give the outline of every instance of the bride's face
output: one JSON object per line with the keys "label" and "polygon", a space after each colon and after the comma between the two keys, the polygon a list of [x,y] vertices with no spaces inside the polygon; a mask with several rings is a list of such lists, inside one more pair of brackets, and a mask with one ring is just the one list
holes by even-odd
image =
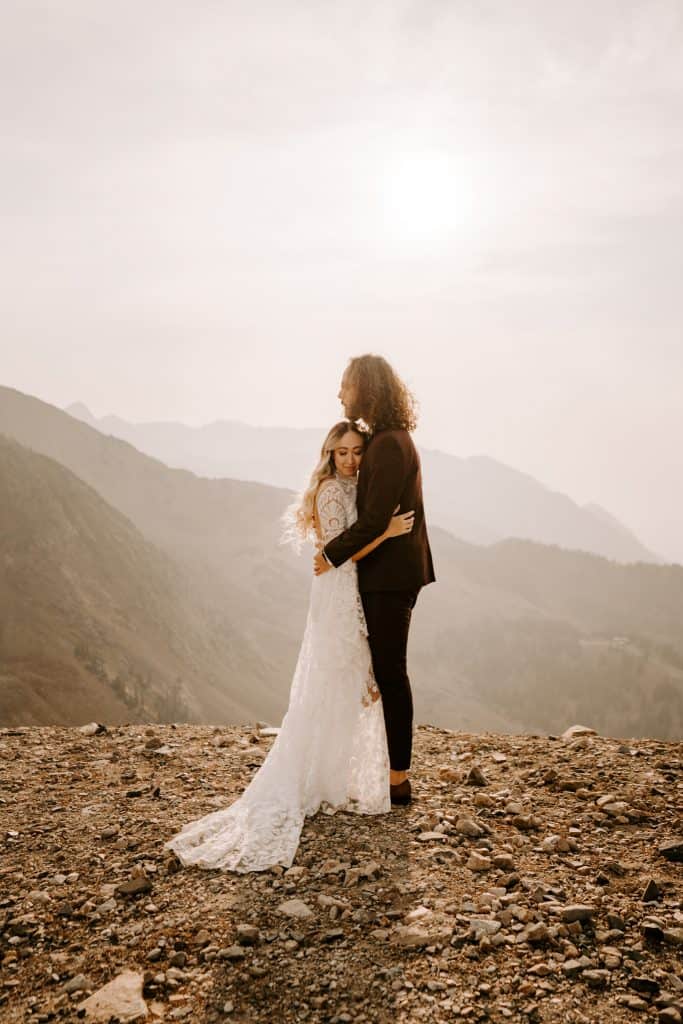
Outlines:
{"label": "bride's face", "polygon": [[342,436],[333,449],[334,464],[337,472],[340,476],[351,478],[355,476],[358,470],[364,452],[363,439],[354,431],[349,431]]}

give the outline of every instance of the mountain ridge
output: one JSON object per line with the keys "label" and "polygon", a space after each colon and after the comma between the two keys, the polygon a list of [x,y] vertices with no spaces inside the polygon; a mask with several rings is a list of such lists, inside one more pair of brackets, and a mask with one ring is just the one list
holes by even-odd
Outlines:
{"label": "mountain ridge", "polygon": [[[621,561],[663,561],[640,542],[634,533],[609,513],[590,503],[582,506],[560,491],[552,490],[532,476],[486,455],[460,457],[435,449],[421,448],[426,508],[431,522],[473,543],[488,544],[512,535],[545,543],[559,543],[568,548],[588,550]],[[161,459],[165,464],[193,470],[201,475],[252,479],[275,486],[285,486],[296,490],[304,484],[324,434],[324,429],[256,427],[234,420],[220,420],[198,427],[171,422],[130,423],[116,416],[95,417],[81,404],[68,406],[65,411],[98,429],[126,439],[140,450]],[[271,451],[279,452],[279,458],[272,458]]]}

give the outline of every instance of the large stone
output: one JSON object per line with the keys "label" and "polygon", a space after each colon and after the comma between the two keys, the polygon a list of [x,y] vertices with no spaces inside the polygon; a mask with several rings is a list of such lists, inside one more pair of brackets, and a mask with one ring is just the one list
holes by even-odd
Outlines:
{"label": "large stone", "polygon": [[143,975],[127,969],[79,1004],[77,1008],[85,1013],[84,1020],[107,1022],[113,1017],[122,1024],[148,1017],[147,1005],[142,996]]}
{"label": "large stone", "polygon": [[394,939],[399,945],[411,948],[417,948],[439,944],[444,944],[450,941],[454,930],[452,922],[442,922],[434,921],[416,925],[397,925],[394,934]]}
{"label": "large stone", "polygon": [[501,922],[489,917],[472,917],[469,922],[469,935],[477,941],[484,937],[489,937],[497,933],[502,927]]}
{"label": "large stone", "polygon": [[466,863],[466,867],[473,872],[481,872],[489,870],[491,866],[491,862],[490,858],[473,851],[468,859]]}
{"label": "large stone", "polygon": [[108,731],[106,725],[94,721],[79,727],[78,730],[82,735],[99,735]]}
{"label": "large stone", "polygon": [[561,915],[562,919],[565,923],[569,923],[577,921],[582,922],[590,920],[596,914],[596,908],[589,905],[578,904],[567,906],[562,909]]}
{"label": "large stone", "polygon": [[471,818],[463,816],[456,820],[455,829],[457,833],[473,838],[478,838],[484,835],[484,829],[476,822]]}
{"label": "large stone", "polygon": [[659,1024],[681,1024],[683,1017],[677,1007],[673,1006],[669,1006],[659,1010],[658,1015],[658,1020]]}
{"label": "large stone", "polygon": [[566,740],[570,740],[584,736],[597,735],[596,730],[579,724],[575,724],[564,731],[561,737]]}
{"label": "large stone", "polygon": [[676,862],[683,862],[683,838],[679,837],[665,842],[658,847],[659,854],[669,861]]}
{"label": "large stone", "polygon": [[451,939],[454,929],[454,924],[452,918],[440,912],[435,912],[426,907],[420,906],[407,914],[404,919],[406,923],[397,926],[393,933],[393,941],[402,946],[413,948],[446,943]]}
{"label": "large stone", "polygon": [[447,841],[448,838],[446,834],[434,831],[426,831],[418,835],[418,839],[420,842],[441,841]]}
{"label": "large stone", "polygon": [[648,1002],[638,997],[625,994],[620,994],[616,996],[617,1004],[633,1011],[646,1012],[649,1008]]}
{"label": "large stone", "polygon": [[627,817],[630,809],[629,804],[624,801],[616,801],[607,803],[602,806],[603,811],[612,817],[620,817],[624,816]]}
{"label": "large stone", "polygon": [[659,982],[656,979],[645,976],[636,976],[629,979],[627,983],[628,987],[643,995],[654,996],[658,994],[660,990]]}
{"label": "large stone", "polygon": [[550,937],[550,933],[548,927],[542,922],[536,922],[528,927],[526,931],[526,941],[533,945],[543,944],[549,941]]}
{"label": "large stone", "polygon": [[278,905],[277,910],[281,913],[294,918],[301,919],[305,919],[313,917],[314,913],[310,907],[301,899],[290,899]]}

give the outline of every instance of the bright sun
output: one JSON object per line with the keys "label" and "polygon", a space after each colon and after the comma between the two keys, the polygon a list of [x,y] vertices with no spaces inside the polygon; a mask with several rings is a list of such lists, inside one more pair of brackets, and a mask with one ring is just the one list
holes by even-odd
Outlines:
{"label": "bright sun", "polygon": [[411,241],[434,241],[452,236],[464,225],[469,204],[467,190],[454,161],[445,154],[435,151],[427,151],[417,154],[407,155],[385,165],[382,194],[386,227],[392,236]]}

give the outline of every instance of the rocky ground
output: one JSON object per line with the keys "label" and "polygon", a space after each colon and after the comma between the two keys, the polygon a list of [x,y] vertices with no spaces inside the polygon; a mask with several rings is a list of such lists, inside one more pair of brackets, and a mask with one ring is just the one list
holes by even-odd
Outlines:
{"label": "rocky ground", "polygon": [[565,737],[473,735],[420,726],[415,735],[412,805],[375,818],[340,813],[307,819],[294,867],[244,876],[184,867],[161,845],[188,820],[233,802],[261,762],[273,739],[254,727],[128,726],[107,728],[16,728],[0,730],[0,1018],[6,1024],[29,1021],[130,1020],[210,1022],[433,1022],[457,1020],[579,1022],[683,1019],[683,744],[644,740],[624,741],[571,732]]}

